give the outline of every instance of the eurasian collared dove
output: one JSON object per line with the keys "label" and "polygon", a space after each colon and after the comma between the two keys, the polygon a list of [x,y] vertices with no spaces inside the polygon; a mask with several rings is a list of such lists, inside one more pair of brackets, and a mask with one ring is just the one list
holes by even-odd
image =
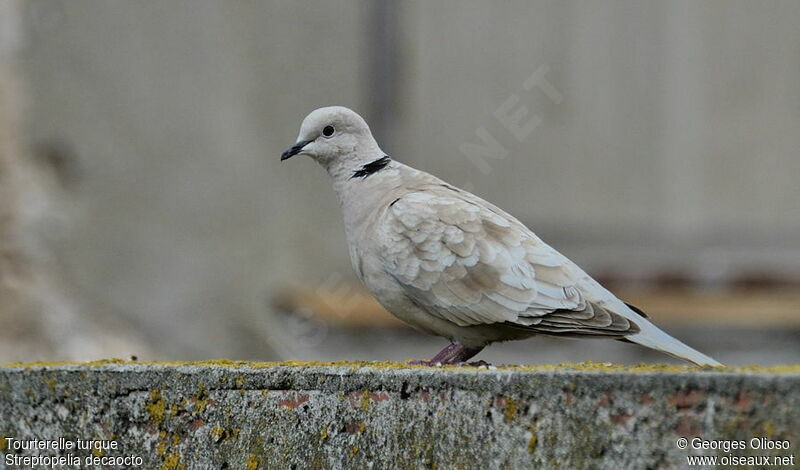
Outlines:
{"label": "eurasian collared dove", "polygon": [[545,243],[514,217],[475,195],[455,187],[431,175],[395,161],[380,149],[364,119],[346,107],[333,106],[314,110],[304,120],[296,143],[281,154],[281,161],[302,153],[315,159],[328,173],[341,206],[350,256],[355,271],[370,292],[389,312],[420,330],[449,339],[452,343],[424,364],[456,364],[469,360],[491,342],[521,339],[539,334],[575,337],[596,337],[630,341],[700,365],[720,366],[719,362],[685,345],[653,325],[640,310],[620,300],[563,255]]}

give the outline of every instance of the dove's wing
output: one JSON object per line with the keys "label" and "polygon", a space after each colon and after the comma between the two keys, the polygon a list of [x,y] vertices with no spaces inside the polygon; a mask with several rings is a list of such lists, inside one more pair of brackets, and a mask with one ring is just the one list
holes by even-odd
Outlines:
{"label": "dove's wing", "polygon": [[638,326],[625,317],[608,309],[603,303],[585,298],[579,287],[579,277],[584,275],[572,262],[543,242],[514,218],[476,197],[446,185],[431,185],[405,194],[393,201],[386,209],[380,220],[379,254],[387,272],[397,280],[411,299],[431,314],[461,326],[501,323],[548,334],[565,335],[625,336],[639,332]]}

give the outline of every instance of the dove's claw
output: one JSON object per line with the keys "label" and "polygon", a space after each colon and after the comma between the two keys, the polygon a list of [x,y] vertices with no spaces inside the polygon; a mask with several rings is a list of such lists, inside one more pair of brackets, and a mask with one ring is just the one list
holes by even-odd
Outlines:
{"label": "dove's claw", "polygon": [[488,365],[488,363],[481,361],[467,364],[466,361],[476,355],[483,349],[482,347],[474,348],[469,348],[457,343],[452,343],[429,360],[415,360],[407,362],[412,365],[438,366],[445,365],[475,365],[476,367],[482,365]]}

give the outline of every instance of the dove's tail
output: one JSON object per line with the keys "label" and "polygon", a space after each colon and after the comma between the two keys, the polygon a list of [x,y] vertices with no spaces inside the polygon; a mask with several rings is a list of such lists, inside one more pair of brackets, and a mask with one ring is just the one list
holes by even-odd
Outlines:
{"label": "dove's tail", "polygon": [[699,366],[722,366],[723,364],[704,354],[688,346],[667,334],[649,322],[639,322],[640,329],[639,333],[625,337],[626,340],[662,352],[679,359],[691,362]]}

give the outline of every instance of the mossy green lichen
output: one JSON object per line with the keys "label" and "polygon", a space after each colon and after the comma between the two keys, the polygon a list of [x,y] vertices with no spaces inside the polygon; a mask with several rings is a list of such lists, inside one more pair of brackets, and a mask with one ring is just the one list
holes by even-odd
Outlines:
{"label": "mossy green lichen", "polygon": [[180,462],[180,455],[177,453],[171,453],[165,457],[163,462],[159,469],[160,470],[185,470],[184,464]]}
{"label": "mossy green lichen", "polygon": [[243,375],[239,374],[235,377],[234,382],[237,388],[241,388],[244,387],[245,381],[245,379]]}
{"label": "mossy green lichen", "polygon": [[204,413],[209,403],[209,399],[208,390],[204,383],[199,383],[199,391],[191,400],[194,404],[194,409],[195,413],[200,414]]}
{"label": "mossy green lichen", "polygon": [[164,398],[161,395],[160,390],[154,389],[150,391],[150,399],[146,405],[146,409],[152,420],[159,427],[164,422],[166,409]]}
{"label": "mossy green lichen", "polygon": [[776,432],[776,427],[774,423],[771,421],[767,420],[762,423],[762,429],[766,437],[771,437],[775,436]]}
{"label": "mossy green lichen", "polygon": [[371,391],[369,390],[364,390],[362,393],[360,401],[360,406],[362,410],[362,411],[367,412],[370,410],[371,403],[370,399]]}
{"label": "mossy green lichen", "polygon": [[156,449],[157,454],[159,457],[163,457],[165,455],[167,446],[167,442],[162,440],[162,441],[158,442]]}
{"label": "mossy green lichen", "polygon": [[249,454],[247,460],[245,464],[245,469],[248,470],[257,470],[259,467],[259,461],[256,455],[252,454]]}
{"label": "mossy green lichen", "polygon": [[529,429],[531,435],[528,441],[527,446],[529,453],[534,454],[536,450],[538,442],[538,437],[537,430],[535,425],[531,425]]}
{"label": "mossy green lichen", "polygon": [[211,431],[212,438],[214,442],[221,442],[229,437],[230,433],[220,426],[214,426]]}
{"label": "mossy green lichen", "polygon": [[508,423],[512,422],[516,419],[518,410],[516,401],[510,397],[503,397],[502,402],[503,411],[504,417],[505,422]]}

